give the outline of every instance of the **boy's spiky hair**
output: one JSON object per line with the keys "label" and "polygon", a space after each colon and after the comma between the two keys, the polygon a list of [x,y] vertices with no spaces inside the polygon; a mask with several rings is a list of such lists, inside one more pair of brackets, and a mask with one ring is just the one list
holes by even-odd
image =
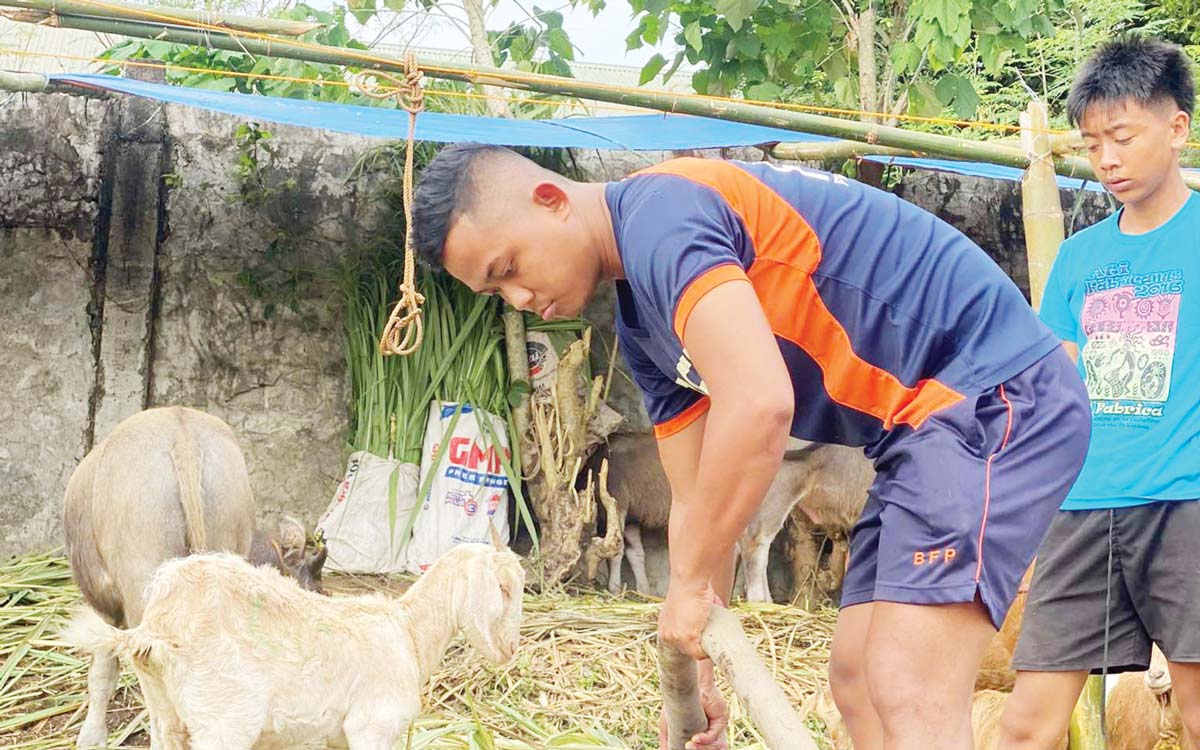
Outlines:
{"label": "boy's spiky hair", "polygon": [[1111,104],[1130,99],[1144,106],[1160,101],[1173,101],[1178,108],[1191,115],[1195,101],[1195,93],[1190,60],[1178,46],[1156,38],[1140,36],[1124,36],[1101,44],[1085,63],[1072,85],[1067,102],[1068,117],[1073,125],[1077,125],[1089,107],[1095,104]]}

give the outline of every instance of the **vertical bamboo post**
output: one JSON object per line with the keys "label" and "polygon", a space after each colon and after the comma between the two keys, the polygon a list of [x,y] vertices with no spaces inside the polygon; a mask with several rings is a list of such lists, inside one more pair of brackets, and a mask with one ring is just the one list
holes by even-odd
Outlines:
{"label": "vertical bamboo post", "polygon": [[1020,117],[1022,145],[1029,159],[1029,164],[1022,179],[1022,196],[1023,222],[1025,230],[1031,301],[1034,308],[1039,310],[1043,290],[1058,249],[1065,237],[1062,210],[1051,146],[1046,105],[1035,98]]}
{"label": "vertical bamboo post", "polygon": [[[1035,99],[1020,116],[1021,143],[1030,161],[1022,180],[1022,201],[1031,301],[1034,309],[1040,309],[1045,284],[1059,248],[1065,237],[1062,206],[1056,180],[1051,138],[1048,132],[1048,118],[1045,104]],[[1100,709],[1100,701],[1104,688],[1101,678],[1090,676],[1072,714],[1068,736],[1070,750],[1104,750],[1105,746]]]}
{"label": "vertical bamboo post", "polygon": [[1068,750],[1103,750],[1107,747],[1102,726],[1101,699],[1104,689],[1103,680],[1098,676],[1089,676],[1078,701],[1072,713],[1068,731]]}

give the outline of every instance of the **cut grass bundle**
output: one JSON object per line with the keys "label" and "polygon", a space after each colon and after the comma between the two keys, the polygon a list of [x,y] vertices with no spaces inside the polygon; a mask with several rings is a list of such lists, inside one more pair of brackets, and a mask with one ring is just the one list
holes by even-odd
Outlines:
{"label": "cut grass bundle", "polygon": [[[535,748],[622,750],[655,747],[659,702],[654,641],[658,603],[649,600],[578,592],[574,595],[527,596],[518,657],[505,666],[491,667],[461,642],[454,646],[427,689],[424,716],[414,725],[409,745],[413,750],[531,750]],[[83,715],[86,692],[86,661],[54,644],[53,635],[80,601],[64,558],[56,555],[19,558],[0,564],[0,671],[0,747],[22,750],[72,750]],[[758,605],[738,607],[745,630],[796,706],[815,690],[824,677],[835,614],[831,609],[812,613],[784,606]],[[144,711],[135,678],[126,670],[110,709],[110,747],[144,747],[149,744]],[[332,575],[325,582],[334,595],[382,589],[398,592],[408,584],[406,580]],[[730,739],[734,748],[756,747],[760,741],[741,707],[733,701]]]}

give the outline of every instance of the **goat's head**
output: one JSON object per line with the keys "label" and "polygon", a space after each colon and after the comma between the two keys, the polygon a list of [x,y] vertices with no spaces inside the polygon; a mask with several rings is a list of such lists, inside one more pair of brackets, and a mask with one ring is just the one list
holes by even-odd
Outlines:
{"label": "goat's head", "polygon": [[1145,684],[1158,698],[1168,697],[1173,685],[1167,659],[1156,644],[1152,649],[1152,655],[1149,668],[1144,675]]}
{"label": "goat's head", "polygon": [[257,565],[269,564],[284,575],[295,579],[302,588],[324,594],[322,586],[322,572],[328,551],[322,539],[309,537],[303,525],[294,518],[286,517],[280,521],[277,532],[273,534],[258,531],[249,556],[251,562]]}
{"label": "goat's head", "polygon": [[517,646],[523,610],[523,594],[525,574],[518,557],[508,549],[494,543],[492,547],[481,545],[459,545],[443,556],[443,560],[453,557],[460,588],[455,598],[458,611],[458,621],[469,643],[494,664],[506,663],[514,654]]}

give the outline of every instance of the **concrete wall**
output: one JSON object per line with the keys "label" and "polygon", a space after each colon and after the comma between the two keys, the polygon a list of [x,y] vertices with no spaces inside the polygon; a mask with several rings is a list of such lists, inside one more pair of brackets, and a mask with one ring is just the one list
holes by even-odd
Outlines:
{"label": "concrete wall", "polygon": [[[288,511],[311,520],[324,508],[343,469],[347,419],[340,317],[331,269],[358,234],[381,223],[373,180],[345,181],[356,161],[378,142],[281,126],[269,126],[274,155],[259,156],[270,194],[251,205],[241,197],[235,172],[237,119],[129,98],[98,100],[61,96],[21,98],[0,110],[0,324],[0,426],[0,556],[60,545],[60,504],[68,477],[82,456],[123,418],[152,405],[179,404],[205,409],[230,423],[241,439],[262,516]],[[254,268],[275,269],[281,262],[312,274],[300,287],[295,311],[280,303],[269,317],[263,312],[267,299],[251,293],[239,276]],[[267,258],[273,240],[290,242],[285,259]]]}
{"label": "concrete wall", "polygon": [[[346,249],[381,226],[383,209],[373,179],[346,181],[353,167],[378,141],[269,124],[271,154],[259,153],[263,189],[246,198],[236,174],[238,118],[126,98],[100,100],[46,94],[15,99],[0,111],[0,406],[0,557],[61,544],[59,508],[68,476],[82,456],[123,418],[149,405],[182,404],[204,409],[228,421],[241,438],[262,515],[291,512],[311,520],[325,507],[344,466],[347,417],[340,312],[330,272]],[[1023,288],[1026,283],[1018,185],[939,174],[910,173],[896,192],[950,220],[979,242]],[[576,152],[575,159],[589,180],[616,179],[671,153]],[[596,363],[603,369],[612,339],[612,290],[604,288],[587,312],[597,325]],[[648,428],[639,395],[627,377],[618,376],[612,388],[613,405],[628,417],[624,431]],[[274,296],[251,293],[245,279],[263,270],[278,287],[292,270],[307,277],[294,292],[295,310]],[[1105,214],[1107,203],[1093,194],[1083,203],[1080,226]],[[760,150],[739,149],[702,154],[761,160]],[[1075,196],[1063,196],[1069,211]]]}

